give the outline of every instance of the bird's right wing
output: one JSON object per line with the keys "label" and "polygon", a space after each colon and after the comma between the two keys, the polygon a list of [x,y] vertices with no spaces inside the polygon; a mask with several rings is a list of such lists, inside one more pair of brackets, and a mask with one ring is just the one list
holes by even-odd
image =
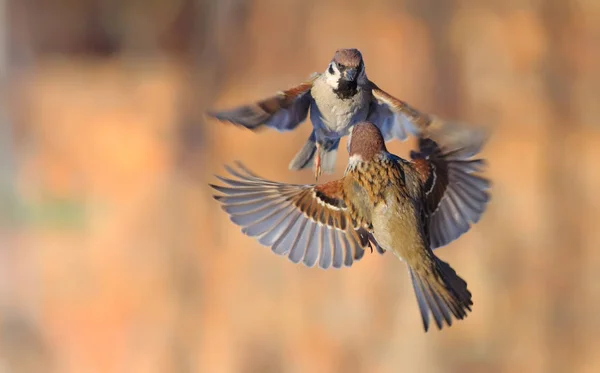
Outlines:
{"label": "bird's right wing", "polygon": [[470,229],[470,225],[478,222],[486,208],[490,197],[488,191],[490,187],[490,182],[479,174],[485,166],[485,161],[481,159],[470,159],[477,154],[473,149],[479,149],[481,145],[475,147],[469,146],[465,139],[456,142],[465,145],[461,147],[445,147],[438,145],[435,141],[425,138],[419,138],[419,152],[411,152],[413,166],[420,174],[425,200],[425,210],[430,240],[430,247],[434,249],[446,245],[457,238]]}
{"label": "bird's right wing", "polygon": [[261,128],[265,126],[281,131],[293,130],[295,128],[306,119],[310,105],[310,91],[314,81],[320,74],[314,72],[309,79],[299,85],[284,91],[279,92],[275,95],[251,104],[241,106],[228,110],[215,112],[210,111],[206,114],[221,121],[225,121],[254,130]]}
{"label": "bird's right wing", "polygon": [[239,164],[240,171],[226,168],[234,178],[217,177],[228,186],[210,186],[222,194],[215,197],[230,216],[232,222],[242,227],[242,232],[251,237],[256,237],[261,244],[270,247],[276,254],[285,255],[295,263],[302,261],[307,266],[312,267],[317,263],[322,268],[349,266],[362,257],[365,249],[371,247],[371,237],[362,223],[352,217],[344,201],[342,179],[319,185],[298,185],[281,183],[267,180],[257,176]]}

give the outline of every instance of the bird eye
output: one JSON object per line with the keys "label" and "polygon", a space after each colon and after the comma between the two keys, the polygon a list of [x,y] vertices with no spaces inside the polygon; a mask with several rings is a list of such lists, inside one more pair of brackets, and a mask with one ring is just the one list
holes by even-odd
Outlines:
{"label": "bird eye", "polygon": [[337,66],[340,71],[342,71],[344,68],[344,66],[340,63],[338,61]]}

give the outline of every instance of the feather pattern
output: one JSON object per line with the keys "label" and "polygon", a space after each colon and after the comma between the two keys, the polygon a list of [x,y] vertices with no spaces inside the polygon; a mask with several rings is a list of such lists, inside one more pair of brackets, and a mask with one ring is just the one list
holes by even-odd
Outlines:
{"label": "feather pattern", "polygon": [[405,102],[396,98],[378,87],[375,83],[369,81],[373,99],[371,105],[367,120],[372,122],[379,127],[385,140],[388,141],[393,138],[397,138],[401,140],[405,140],[409,134],[417,135],[423,132],[429,125],[431,121],[430,117],[426,114],[420,112]]}
{"label": "feather pattern", "polygon": [[409,266],[409,274],[412,281],[424,326],[425,331],[429,330],[430,314],[439,330],[446,324],[451,327],[453,321],[452,316],[460,321],[467,316],[467,311],[471,311],[472,301],[470,292],[467,288],[466,282],[456,274],[456,273],[448,264],[437,258],[434,258],[432,268],[430,271],[416,270]]}
{"label": "feather pattern", "polygon": [[425,330],[429,329],[430,315],[439,329],[451,325],[454,319],[463,319],[471,309],[472,301],[467,285],[449,265],[436,257],[431,249],[450,242],[469,229],[470,224],[480,218],[488,199],[486,190],[490,182],[475,174],[483,168],[483,161],[470,159],[471,150],[464,147],[441,147],[432,139],[420,138],[418,152],[412,152],[410,162],[387,152],[384,139],[378,127],[374,123],[363,122],[354,126],[348,148],[350,159],[342,179],[319,185],[295,185],[266,180],[252,173],[239,164],[237,169],[227,168],[231,177],[218,177],[225,185],[211,185],[220,195],[215,196],[234,223],[242,227],[242,232],[254,238],[277,254],[286,256],[293,262],[311,267],[317,265],[322,269],[346,267],[361,259],[366,248],[374,246],[379,253],[390,251],[407,264],[421,314]]}
{"label": "feather pattern", "polygon": [[272,128],[282,132],[294,129],[307,118],[311,100],[310,92],[313,82],[320,74],[314,73],[307,81],[300,84],[287,90],[279,92],[275,95],[249,105],[244,105],[228,110],[216,112],[207,112],[209,116],[254,130],[262,128],[264,126]]}
{"label": "feather pattern", "polygon": [[232,222],[242,227],[242,233],[257,238],[260,243],[271,248],[274,253],[287,256],[293,263],[301,262],[310,267],[316,264],[325,269],[331,267],[335,268],[348,267],[363,256],[365,249],[372,246],[369,236],[353,218],[346,204],[342,181],[334,181],[317,186],[313,185],[298,185],[273,182],[259,177],[249,171],[243,165],[238,164],[239,171],[228,166],[226,170],[235,178],[218,177],[226,186],[210,185],[221,194],[213,197],[222,204],[222,208],[229,214]]}
{"label": "feather pattern", "polygon": [[460,143],[465,132],[471,135],[473,131],[463,129],[464,125],[445,121],[434,115],[421,112],[409,104],[389,94],[367,78],[365,65],[361,52],[356,49],[338,49],[323,73],[314,73],[303,83],[256,102],[228,110],[207,112],[208,116],[254,130],[272,128],[281,132],[294,130],[310,116],[313,129],[309,138],[289,164],[289,168],[294,171],[313,167],[317,180],[321,173],[333,174],[340,139],[350,133],[353,126],[366,120],[375,124],[382,132],[385,142],[395,138],[404,140],[410,135],[430,138],[440,143],[455,144],[454,148],[461,148],[462,153],[454,156],[461,158],[466,157],[466,153],[477,154],[484,141],[483,136],[479,142],[469,138],[469,148]]}
{"label": "feather pattern", "polygon": [[442,149],[435,141],[425,138],[419,138],[419,152],[411,152],[412,164],[421,177],[425,199],[426,212],[428,217],[428,229],[430,236],[430,245],[432,249],[444,246],[455,240],[470,229],[470,225],[479,221],[489,201],[489,193],[490,181],[476,174],[485,168],[485,162],[481,159],[470,159],[474,152],[465,148],[449,149]]}

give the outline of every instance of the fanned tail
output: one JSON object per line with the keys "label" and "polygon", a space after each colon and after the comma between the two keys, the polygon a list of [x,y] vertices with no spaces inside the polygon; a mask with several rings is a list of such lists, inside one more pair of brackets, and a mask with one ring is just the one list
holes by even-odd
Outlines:
{"label": "fanned tail", "polygon": [[437,327],[441,330],[445,322],[448,326],[452,326],[452,318],[461,319],[465,318],[473,303],[471,299],[471,294],[467,288],[466,282],[456,274],[456,272],[445,262],[435,257],[432,268],[423,267],[419,268],[409,266],[409,270],[423,322],[425,331],[429,329],[430,314],[432,314]]}

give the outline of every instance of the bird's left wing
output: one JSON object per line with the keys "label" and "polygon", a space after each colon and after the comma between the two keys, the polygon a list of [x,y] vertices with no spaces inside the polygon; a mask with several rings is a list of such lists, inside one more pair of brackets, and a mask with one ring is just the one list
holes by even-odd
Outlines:
{"label": "bird's left wing", "polygon": [[393,96],[381,89],[373,82],[369,82],[373,98],[367,119],[379,127],[386,142],[395,137],[401,140],[406,139],[409,134],[419,137],[431,139],[438,143],[455,148],[460,148],[468,147],[475,152],[479,152],[489,136],[489,129],[480,126],[476,127],[469,124],[446,120],[435,115],[421,112],[405,102]]}
{"label": "bird's left wing", "polygon": [[459,147],[442,147],[432,140],[425,138],[419,138],[419,152],[411,152],[412,164],[421,177],[421,183],[425,201],[425,211],[428,227],[431,248],[434,249],[445,245],[456,239],[470,229],[471,224],[478,222],[486,208],[490,198],[489,194],[490,182],[479,174],[485,166],[485,161],[481,159],[472,159],[476,154],[473,149],[479,149],[480,144],[474,148],[468,145],[466,140],[458,142],[466,145]]}
{"label": "bird's left wing", "polygon": [[296,86],[278,93],[272,96],[254,103],[237,107],[229,110],[215,112],[210,111],[206,114],[221,121],[225,121],[254,130],[259,129],[265,126],[281,131],[293,130],[295,128],[306,119],[310,105],[310,91],[314,81],[320,74],[314,72],[308,80]]}
{"label": "bird's left wing", "polygon": [[302,262],[312,268],[317,262],[320,268],[350,266],[362,257],[365,249],[371,247],[371,238],[362,223],[353,219],[344,200],[342,179],[319,185],[298,185],[281,183],[267,180],[252,173],[239,163],[237,170],[227,167],[228,172],[235,178],[217,177],[228,186],[210,186],[222,194],[214,196],[230,216],[232,222],[241,227],[244,234],[257,238],[262,245],[270,247],[274,253],[287,256],[294,263]]}
{"label": "bird's left wing", "polygon": [[390,140],[395,137],[401,140],[405,140],[409,134],[418,135],[429,126],[431,120],[430,116],[415,109],[405,102],[398,99],[381,89],[374,82],[369,82],[373,98],[371,104],[367,120],[376,124],[380,129],[386,141]]}

